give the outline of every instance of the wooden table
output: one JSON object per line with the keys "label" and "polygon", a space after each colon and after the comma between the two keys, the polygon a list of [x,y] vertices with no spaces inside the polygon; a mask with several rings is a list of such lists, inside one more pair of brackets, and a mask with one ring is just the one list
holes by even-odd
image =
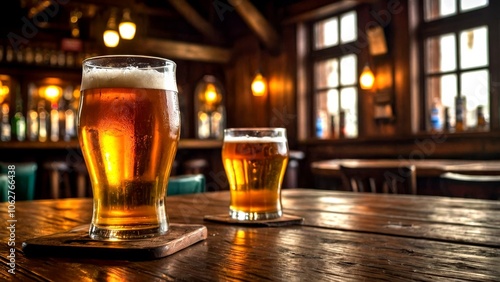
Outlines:
{"label": "wooden table", "polygon": [[[151,261],[136,261],[69,258],[27,258],[21,252],[21,243],[30,238],[64,231],[91,221],[91,199],[66,199],[15,203],[15,245],[15,276],[7,272],[9,230],[4,227],[0,231],[3,242],[0,255],[4,265],[0,274],[0,280],[81,281],[118,281],[124,279],[132,281],[243,281],[271,280],[278,281],[350,281],[401,280],[440,281],[447,280],[500,281],[500,201],[495,201],[419,196],[371,194],[301,189],[285,189],[282,194],[285,213],[305,217],[302,225],[282,227],[260,227],[229,225],[203,221],[204,214],[226,213],[229,196],[228,191],[167,197],[168,214],[171,222],[203,224],[208,228],[208,236],[206,240],[165,258]],[[8,218],[7,206],[4,202],[0,215],[6,227]]]}
{"label": "wooden table", "polygon": [[340,177],[340,164],[355,167],[386,166],[398,166],[411,164],[415,165],[417,177],[439,177],[442,173],[449,172],[477,175],[500,175],[500,161],[493,161],[459,160],[437,159],[420,159],[410,160],[404,159],[400,160],[394,159],[379,159],[375,160],[367,159],[335,159],[331,160],[318,161],[311,163],[312,174],[325,176]]}

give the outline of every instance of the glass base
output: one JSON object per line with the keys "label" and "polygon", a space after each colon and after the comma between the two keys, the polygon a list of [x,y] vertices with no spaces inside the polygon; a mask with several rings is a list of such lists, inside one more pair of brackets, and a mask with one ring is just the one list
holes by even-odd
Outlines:
{"label": "glass base", "polygon": [[240,220],[267,220],[274,219],[278,218],[282,216],[282,211],[270,212],[260,212],[262,213],[254,212],[246,212],[234,210],[230,210],[229,213],[231,219]]}
{"label": "glass base", "polygon": [[106,240],[115,241],[120,240],[143,239],[150,238],[163,235],[167,233],[168,229],[168,224],[166,223],[158,226],[150,227],[140,226],[136,226],[130,227],[126,226],[100,227],[90,223],[89,235],[91,239],[96,240]]}

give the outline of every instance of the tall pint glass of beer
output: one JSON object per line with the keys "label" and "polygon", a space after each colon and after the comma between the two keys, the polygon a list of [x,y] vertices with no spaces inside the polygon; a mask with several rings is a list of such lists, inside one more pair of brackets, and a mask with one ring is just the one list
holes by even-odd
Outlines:
{"label": "tall pint glass of beer", "polygon": [[122,240],[153,237],[165,234],[169,228],[165,208],[165,199],[168,180],[176,152],[180,133],[180,117],[175,76],[175,63],[167,59],[139,56],[103,56],[88,59],[83,62],[83,69],[80,104],[78,115],[78,137],[91,181],[93,193],[93,215],[89,233],[91,238],[97,240]]}
{"label": "tall pint glass of beer", "polygon": [[262,220],[278,218],[282,216],[281,187],[288,161],[288,146],[285,128],[234,128],[232,129],[225,129],[222,156],[223,163],[228,179],[230,187],[230,205],[229,214],[232,219],[243,220]]}

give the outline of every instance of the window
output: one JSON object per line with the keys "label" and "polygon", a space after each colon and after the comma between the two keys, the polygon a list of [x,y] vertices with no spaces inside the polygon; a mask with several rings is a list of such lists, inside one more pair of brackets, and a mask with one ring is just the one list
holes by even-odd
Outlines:
{"label": "window", "polygon": [[482,130],[486,129],[481,120],[490,120],[490,73],[491,59],[489,45],[489,41],[492,25],[484,12],[489,5],[488,0],[427,0],[423,2],[422,16],[424,20],[421,25],[421,33],[423,52],[423,59],[420,66],[423,71],[424,96],[422,104],[427,117],[421,127],[427,131],[438,130],[443,130],[451,132]]}
{"label": "window", "polygon": [[337,138],[341,136],[353,138],[358,137],[358,72],[357,55],[345,50],[353,50],[353,48],[345,48],[346,44],[351,44],[357,40],[357,15],[355,11],[350,11],[345,13],[313,23],[312,28],[313,39],[311,56],[313,64],[313,86],[316,129],[315,136],[319,138]]}

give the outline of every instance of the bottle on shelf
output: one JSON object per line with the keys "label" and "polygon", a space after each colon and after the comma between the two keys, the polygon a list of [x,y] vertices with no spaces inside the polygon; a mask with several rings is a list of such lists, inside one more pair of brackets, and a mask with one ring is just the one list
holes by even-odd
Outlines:
{"label": "bottle on shelf", "polygon": [[24,141],[26,138],[26,120],[23,114],[22,107],[22,100],[19,87],[17,87],[16,92],[16,111],[12,119],[12,130],[13,130],[12,134],[16,141]]}
{"label": "bottle on shelf", "polygon": [[488,126],[484,113],[484,107],[480,105],[481,106],[478,106],[476,110],[477,122],[477,130],[480,131],[486,131]]}
{"label": "bottle on shelf", "polygon": [[339,137],[340,139],[345,138],[346,134],[346,114],[344,110],[341,110],[339,114]]}
{"label": "bottle on shelf", "polygon": [[39,126],[38,113],[36,110],[32,109],[28,111],[27,116],[27,137],[29,141],[37,141],[38,139]]}
{"label": "bottle on shelf", "polygon": [[444,131],[449,132],[451,131],[450,112],[450,108],[448,107],[444,107],[444,125],[443,127]]}
{"label": "bottle on shelf", "polygon": [[439,100],[440,99],[434,98],[431,106],[430,113],[430,117],[431,131],[434,132],[439,132],[443,130],[443,122],[441,113],[442,109],[441,104]]}
{"label": "bottle on shelf", "polygon": [[65,124],[65,129],[64,140],[69,142],[72,138],[76,137],[76,122],[75,113],[73,109],[69,108],[64,112]]}
{"label": "bottle on shelf", "polygon": [[57,142],[59,139],[59,120],[60,120],[59,116],[59,112],[57,103],[53,103],[51,107],[50,115],[50,140],[53,142]]}
{"label": "bottle on shelf", "polygon": [[2,104],[1,113],[0,134],[0,140],[3,141],[10,141],[11,139],[11,126],[9,120],[9,107],[7,103]]}
{"label": "bottle on shelf", "polygon": [[39,102],[38,107],[38,122],[39,126],[38,137],[38,141],[42,142],[46,142],[47,140],[48,134],[49,118],[49,114],[45,108],[45,103],[43,100]]}
{"label": "bottle on shelf", "polygon": [[465,130],[466,128],[466,124],[465,117],[466,111],[465,106],[466,104],[465,97],[456,97],[455,100],[455,131],[457,132],[461,132]]}

